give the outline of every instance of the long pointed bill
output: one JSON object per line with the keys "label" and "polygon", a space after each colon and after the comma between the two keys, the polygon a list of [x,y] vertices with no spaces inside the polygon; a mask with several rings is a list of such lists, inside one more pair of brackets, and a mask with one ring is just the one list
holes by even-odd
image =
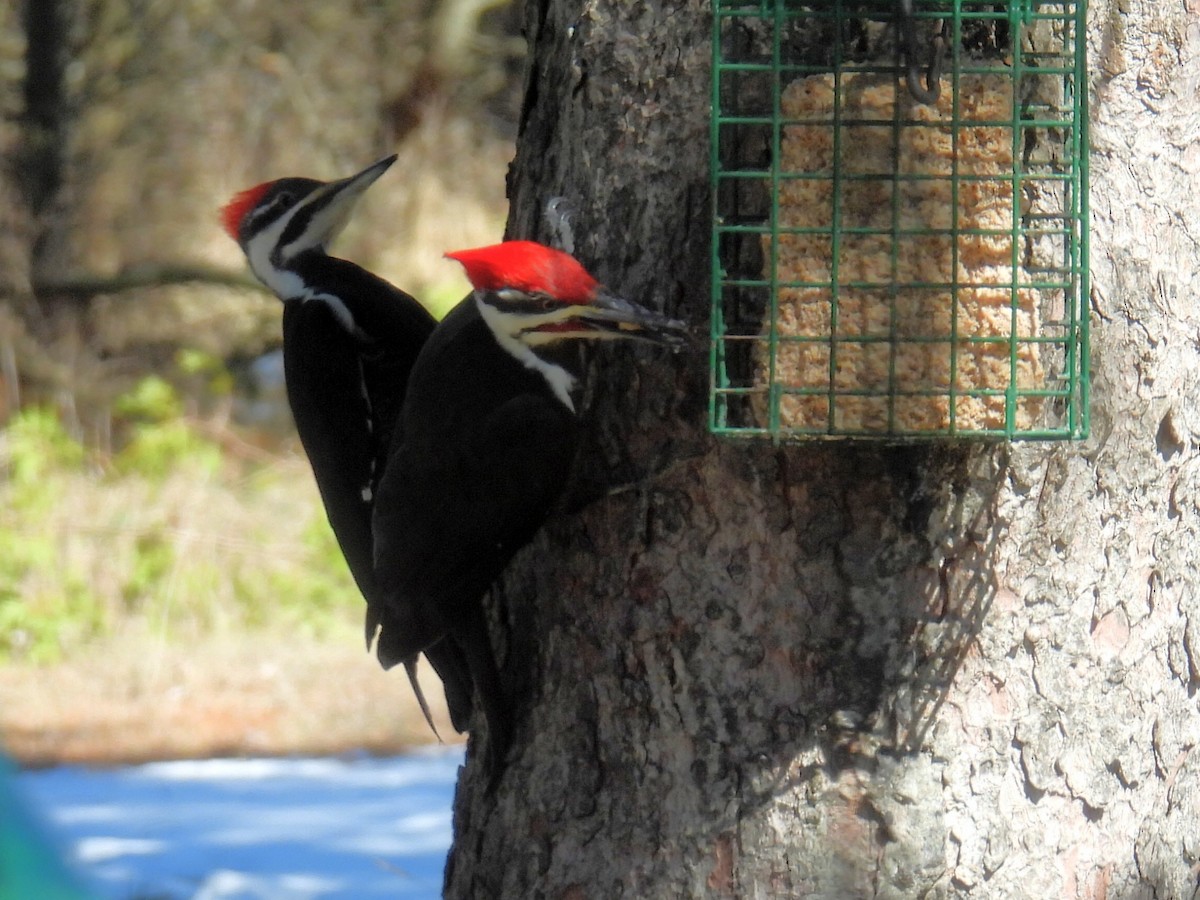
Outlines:
{"label": "long pointed bill", "polygon": [[591,303],[563,305],[544,313],[523,316],[522,340],[532,346],[568,338],[589,339],[634,339],[678,348],[687,343],[689,338],[687,323],[662,315],[602,290]]}
{"label": "long pointed bill", "polygon": [[[358,173],[348,178],[328,183],[318,190],[298,208],[284,231],[284,239],[281,243],[284,258],[314,247],[327,247],[345,227],[359,198],[398,158],[394,154],[380,160]],[[287,240],[294,233],[294,238]]]}

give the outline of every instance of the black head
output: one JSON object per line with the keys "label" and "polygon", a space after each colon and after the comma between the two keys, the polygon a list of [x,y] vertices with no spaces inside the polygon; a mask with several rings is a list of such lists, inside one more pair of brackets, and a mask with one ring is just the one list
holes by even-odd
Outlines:
{"label": "black head", "polygon": [[282,298],[294,297],[301,288],[290,269],[292,261],[301,253],[314,250],[323,253],[344,227],[358,199],[397,158],[393,155],[346,179],[330,182],[298,177],[290,177],[264,183],[237,194],[221,211],[223,227],[242,247],[256,276]]}

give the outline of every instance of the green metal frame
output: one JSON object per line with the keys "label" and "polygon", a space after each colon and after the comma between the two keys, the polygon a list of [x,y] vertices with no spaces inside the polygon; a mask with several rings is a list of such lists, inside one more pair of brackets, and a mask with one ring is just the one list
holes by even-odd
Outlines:
{"label": "green metal frame", "polygon": [[[959,84],[964,75],[1001,76],[1012,81],[1012,109],[1007,120],[969,124],[1008,128],[1013,142],[1013,170],[998,180],[1012,184],[1011,276],[995,286],[1011,290],[1009,337],[959,335],[958,236],[996,234],[958,226],[959,189],[973,176],[960,173],[956,156],[950,181],[952,226],[949,230],[901,228],[896,188],[892,190],[891,284],[842,282],[837,271],[853,228],[843,229],[840,205],[846,183],[856,177],[841,164],[849,121],[838,93],[848,73],[896,73],[896,58],[856,59],[842,43],[852,18],[884,30],[894,14],[895,0],[714,0],[711,148],[712,222],[711,281],[712,286],[710,428],[715,434],[783,438],[858,437],[898,441],[953,437],[989,439],[1080,439],[1088,435],[1088,126],[1085,29],[1087,0],[914,0],[915,16],[929,26],[946,21],[951,36],[942,85],[953,92],[951,128],[956,155],[960,131]],[[783,171],[780,159],[785,127],[807,121],[785,117],[780,100],[789,81],[813,75],[832,76],[834,95],[832,122],[833,174]],[[956,268],[950,283],[895,281],[904,238],[948,233]],[[852,288],[878,288],[890,291],[892,333],[849,338],[838,335],[839,292]],[[896,381],[896,345],[907,341],[948,344],[950,376],[946,390],[907,389]],[[781,226],[780,195],[787,179],[832,179],[832,208],[827,229]],[[949,291],[951,335],[897,335],[896,297],[913,288]],[[831,276],[826,282],[780,282],[780,236],[819,233],[831,242]],[[1007,342],[1011,377],[1003,388],[958,388],[958,354],[966,347]],[[828,296],[829,334],[796,336],[781,333],[780,290],[820,289]],[[839,355],[848,343],[889,355],[887,387],[865,385],[858,389],[834,386]],[[817,341],[828,348],[828,375],[809,384],[782,384],[779,371],[780,347]],[[902,427],[894,414],[897,396],[948,397],[948,421],[929,431]],[[958,421],[959,401],[964,397],[1004,397],[1002,427],[971,427]],[[844,427],[837,407],[860,395],[887,404],[887,427]],[[1018,289],[1054,297],[1053,314],[1041,315],[1037,334],[1018,333]],[[786,396],[819,398],[829,408],[825,421],[789,425],[780,408]],[[1021,344],[1035,345],[1046,364],[1040,384],[1018,384],[1018,351]],[[983,28],[1007,32],[1006,46],[987,57],[964,45],[964,35]],[[795,48],[814,28],[835,36],[827,59],[812,60]],[[1062,152],[1051,162],[1028,163],[1028,142],[1051,132]],[[1055,265],[1023,263],[1023,250],[1039,239],[1054,248]],[[1030,190],[1060,198],[1061,209],[1033,212],[1022,205]],[[1033,50],[1024,37],[1030,27],[1049,35],[1049,49]],[[1037,422],[1019,425],[1017,411],[1020,403],[1037,403]],[[892,129],[931,127],[926,123],[901,117],[897,99]],[[766,149],[756,158],[738,158],[742,146]],[[761,270],[749,270],[747,260],[760,255]],[[894,181],[943,176],[892,175]],[[902,77],[896,76],[896,92],[905,90]]]}

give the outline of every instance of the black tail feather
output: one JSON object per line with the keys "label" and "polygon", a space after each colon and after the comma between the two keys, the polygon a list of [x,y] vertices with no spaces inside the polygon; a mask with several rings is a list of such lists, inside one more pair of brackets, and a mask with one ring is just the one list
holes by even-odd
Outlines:
{"label": "black tail feather", "polygon": [[442,681],[453,727],[460,733],[464,732],[468,729],[473,708],[472,683],[471,674],[467,659],[462,649],[452,638],[446,637],[425,649],[425,655]]}
{"label": "black tail feather", "polygon": [[478,607],[453,634],[465,657],[488,725],[486,767],[493,785],[501,772],[511,741],[510,708],[503,691],[482,608]]}
{"label": "black tail feather", "polygon": [[427,723],[440,742],[442,742],[441,736],[437,729],[432,717],[431,712],[417,677],[417,670],[418,656],[412,656],[403,662],[408,679]]}

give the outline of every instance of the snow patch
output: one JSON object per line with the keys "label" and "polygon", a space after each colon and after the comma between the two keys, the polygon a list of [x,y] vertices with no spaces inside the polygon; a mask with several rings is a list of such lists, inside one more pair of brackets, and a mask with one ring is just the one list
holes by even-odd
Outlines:
{"label": "snow patch", "polygon": [[21,785],[65,837],[80,865],[109,899],[148,896],[169,900],[347,900],[354,898],[435,898],[441,895],[443,867],[452,836],[451,803],[462,756],[461,748],[440,748],[387,759],[229,759],[157,763],[135,767],[100,770],[66,767],[19,774]]}

